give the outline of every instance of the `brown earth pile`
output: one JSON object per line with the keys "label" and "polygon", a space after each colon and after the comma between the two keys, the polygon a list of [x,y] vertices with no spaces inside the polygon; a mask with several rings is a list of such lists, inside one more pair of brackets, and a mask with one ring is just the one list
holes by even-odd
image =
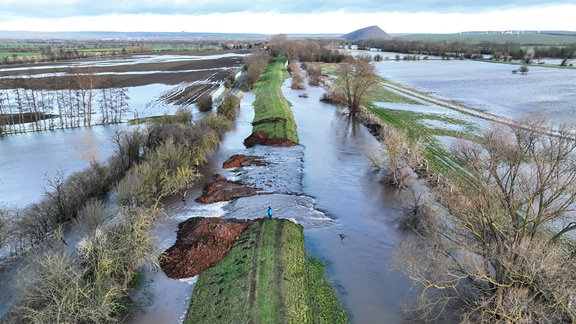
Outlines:
{"label": "brown earth pile", "polygon": [[269,138],[268,132],[260,131],[255,131],[243,141],[244,146],[248,148],[252,147],[256,145],[272,146],[285,147],[297,145],[298,144],[286,138]]}
{"label": "brown earth pile", "polygon": [[213,266],[225,257],[228,253],[236,240],[239,239],[243,231],[255,221],[246,220],[215,218],[207,218],[195,217],[187,220],[179,224],[178,228],[177,237],[175,244],[163,253],[160,258],[160,267],[169,278],[177,279],[188,278],[198,275],[203,271]]}
{"label": "brown earth pile", "polygon": [[213,181],[209,183],[204,187],[202,195],[194,200],[198,202],[206,204],[221,201],[229,201],[237,198],[253,196],[257,194],[257,188],[250,187],[241,181],[231,181],[220,175],[218,174],[213,176]]}
{"label": "brown earth pile", "polygon": [[254,165],[259,166],[265,166],[269,164],[261,159],[263,157],[256,156],[236,154],[227,159],[223,164],[223,168],[225,169],[243,167]]}

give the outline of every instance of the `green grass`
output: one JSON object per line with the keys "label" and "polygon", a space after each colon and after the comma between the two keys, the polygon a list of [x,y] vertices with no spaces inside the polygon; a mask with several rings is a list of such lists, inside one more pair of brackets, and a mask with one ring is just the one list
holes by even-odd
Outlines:
{"label": "green grass", "polygon": [[[381,84],[378,89],[375,95],[371,98],[373,102],[379,102],[402,103],[418,105],[421,105],[421,102],[415,100],[399,93],[390,90],[386,88]],[[383,82],[387,82],[386,80]]]}
{"label": "green grass", "polygon": [[348,319],[333,287],[325,278],[322,264],[312,259],[307,261],[304,247],[303,228],[289,221],[276,219],[268,220],[260,219],[246,229],[227,256],[219,263],[201,274],[195,288],[184,323],[348,323]]}
{"label": "green grass", "polygon": [[38,56],[42,54],[39,52],[0,52],[0,58],[11,57],[15,56],[19,57]]}
{"label": "green grass", "polygon": [[[386,123],[395,128],[406,132],[407,136],[410,141],[422,140],[425,144],[423,155],[428,164],[429,168],[437,174],[448,178],[458,183],[469,183],[473,181],[451,157],[451,155],[438,141],[435,137],[440,136],[452,137],[458,139],[477,140],[478,129],[474,124],[454,117],[437,114],[432,114],[409,111],[380,108],[369,104],[368,109]],[[427,120],[437,121],[447,126],[442,128],[436,127],[430,127],[424,122]]]}
{"label": "green grass", "polygon": [[510,42],[528,45],[547,45],[551,46],[556,45],[574,43],[576,42],[576,35],[572,34],[559,35],[559,34],[530,33],[520,34],[505,34],[497,33],[495,34],[416,34],[401,36],[400,39],[414,41],[435,41],[462,42],[468,44],[476,44],[484,41],[501,43]]}
{"label": "green grass", "polygon": [[[270,138],[288,138],[297,144],[299,141],[295,122],[289,103],[282,93],[281,86],[283,81],[287,76],[287,72],[284,67],[285,62],[285,58],[278,58],[270,61],[267,67],[254,87],[254,91],[256,98],[253,104],[255,112],[253,132],[260,130],[268,133]],[[286,120],[285,128],[281,120]]]}

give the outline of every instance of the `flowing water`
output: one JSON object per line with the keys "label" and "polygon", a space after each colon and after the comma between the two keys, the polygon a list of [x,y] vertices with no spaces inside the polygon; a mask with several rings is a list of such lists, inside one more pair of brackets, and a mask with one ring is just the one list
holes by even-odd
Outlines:
{"label": "flowing water", "polygon": [[[283,87],[284,94],[291,103],[297,124],[301,145],[288,148],[258,147],[247,149],[242,145],[242,140],[250,134],[252,127],[254,95],[244,94],[235,130],[226,134],[221,146],[211,157],[210,163],[206,168],[206,175],[218,173],[233,179],[240,179],[258,186],[265,194],[224,203],[204,205],[193,201],[201,192],[203,181],[191,189],[186,202],[176,198],[165,203],[166,215],[157,226],[156,235],[162,251],[175,242],[177,223],[194,216],[250,218],[264,217],[268,206],[273,206],[275,217],[293,219],[305,227],[306,248],[309,254],[327,262],[328,278],[334,283],[353,323],[404,323],[405,317],[402,311],[403,303],[411,299],[410,281],[392,266],[392,259],[397,241],[402,234],[397,228],[397,221],[402,215],[397,192],[381,185],[378,174],[373,171],[367,156],[378,144],[365,128],[341,114],[335,107],[318,101],[324,90],[317,88],[306,89],[307,98],[297,96],[303,92],[291,90],[287,79]],[[187,307],[196,279],[178,280],[169,279],[159,269],[148,269],[144,286],[135,296],[139,306],[130,322],[135,323],[179,323]],[[22,169],[14,162],[9,171],[13,178],[2,170],[3,196],[17,201],[23,197],[13,197],[10,189],[18,185],[30,170],[49,167],[46,172],[60,169],[63,162],[51,162],[51,157],[58,155],[79,136],[80,130],[50,133],[50,142],[62,142],[65,148],[39,149],[27,154],[29,145],[43,134],[26,134],[8,138],[0,148],[4,153],[9,145],[20,147],[10,151],[10,159],[2,157],[2,163],[7,164],[7,160],[21,161]],[[264,167],[247,168],[238,173],[221,169],[222,162],[232,155],[237,153],[263,156],[270,164]],[[80,168],[85,161],[78,157],[75,165],[69,169]],[[104,128],[94,127],[96,132],[109,132]],[[112,149],[104,147],[103,159]]]}
{"label": "flowing water", "polygon": [[[182,220],[193,216],[216,217],[254,218],[265,217],[267,206],[273,206],[275,217],[293,219],[305,227],[306,248],[309,254],[327,262],[328,277],[335,285],[351,318],[354,323],[401,323],[406,320],[402,310],[403,302],[411,300],[410,281],[393,268],[391,261],[399,234],[395,224],[402,214],[397,205],[396,193],[384,187],[372,169],[366,154],[378,144],[364,127],[351,121],[332,106],[318,101],[324,90],[317,88],[307,89],[308,98],[299,97],[300,92],[289,89],[287,80],[282,90],[291,103],[297,124],[301,145],[289,148],[258,147],[247,149],[241,143],[251,132],[253,94],[247,94],[242,102],[236,130],[227,134],[219,150],[214,155],[206,173],[219,173],[231,179],[241,179],[262,189],[266,194],[236,200],[232,202],[201,205],[189,200],[185,202],[175,201],[168,209],[169,216],[159,232],[170,235],[171,239],[161,240],[167,248],[173,241],[177,223],[174,219]],[[133,323],[157,323],[160,317],[164,322],[179,322],[193,290],[194,278],[180,282],[166,278],[161,272],[150,274],[151,285],[145,289],[145,295],[154,296],[147,301],[150,305],[134,318]],[[265,167],[247,168],[238,174],[221,169],[222,162],[234,154],[262,155],[270,164]],[[194,198],[201,193],[201,185],[197,185],[188,197]]]}

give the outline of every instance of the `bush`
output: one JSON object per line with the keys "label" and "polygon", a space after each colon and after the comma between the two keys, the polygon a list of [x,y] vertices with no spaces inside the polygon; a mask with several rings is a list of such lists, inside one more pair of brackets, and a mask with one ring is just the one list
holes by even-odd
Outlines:
{"label": "bush", "polygon": [[225,88],[231,88],[234,83],[236,80],[236,72],[230,72],[227,76],[224,83]]}
{"label": "bush", "polygon": [[217,111],[218,115],[224,116],[225,117],[230,120],[234,120],[236,116],[236,109],[240,107],[240,99],[234,95],[230,95],[225,97],[221,104],[218,106]]}
{"label": "bush", "polygon": [[305,89],[304,82],[304,80],[300,72],[294,72],[293,74],[292,72],[292,77],[291,88],[294,89],[300,90]]}
{"label": "bush", "polygon": [[346,106],[347,104],[346,96],[342,93],[337,91],[334,91],[330,92],[326,92],[322,95],[320,100],[324,102],[335,104],[335,105]]}
{"label": "bush", "polygon": [[207,112],[211,110],[212,110],[212,103],[213,105],[212,96],[209,94],[203,94],[203,95],[199,97],[196,101],[196,105],[201,112]]}
{"label": "bush", "polygon": [[74,220],[75,227],[79,233],[89,236],[95,235],[97,229],[101,227],[104,223],[112,217],[111,206],[97,199],[90,199],[85,205],[83,209],[79,212],[78,217]]}
{"label": "bush", "polygon": [[320,85],[322,73],[321,70],[316,67],[310,66],[308,66],[307,69],[309,81],[309,85],[314,86],[318,86]]}
{"label": "bush", "polygon": [[[158,253],[154,238],[150,232],[156,216],[156,211],[137,208],[120,208],[113,219],[99,224],[97,229],[79,243],[79,255],[67,253],[61,243],[61,232],[57,231],[51,244],[54,248],[32,255],[28,266],[21,276],[20,280],[22,295],[16,306],[8,315],[8,322],[45,323],[102,323],[119,322],[118,314],[125,309],[128,286],[138,269],[144,265],[155,262]],[[94,215],[103,212],[99,217],[104,215],[105,206],[93,201],[83,209]]]}
{"label": "bush", "polygon": [[197,121],[195,125],[207,128],[215,132],[218,137],[222,136],[226,132],[231,130],[234,128],[234,124],[228,119],[221,116],[215,115],[205,117],[201,120]]}
{"label": "bush", "polygon": [[[191,122],[193,115],[191,110],[187,107],[181,107],[176,110],[174,121],[185,124],[189,124]],[[212,101],[210,96],[210,108],[211,110]]]}

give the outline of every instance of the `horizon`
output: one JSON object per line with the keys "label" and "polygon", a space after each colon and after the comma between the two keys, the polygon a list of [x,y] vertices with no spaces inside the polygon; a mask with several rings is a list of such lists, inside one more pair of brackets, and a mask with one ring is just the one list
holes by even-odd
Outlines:
{"label": "horizon", "polygon": [[376,0],[357,0],[353,3],[343,0],[323,1],[319,0],[297,1],[280,0],[275,2],[235,0],[194,1],[190,0],[145,0],[137,2],[126,0],[102,0],[97,2],[82,0],[64,0],[54,4],[51,0],[0,0],[3,9],[0,15],[0,31],[65,32],[79,31],[98,32],[165,32],[265,34],[344,34],[375,24],[389,34],[404,34],[425,33],[448,34],[470,31],[548,30],[571,31],[576,29],[571,16],[576,10],[576,4],[571,0],[510,0],[503,4],[498,0],[487,0],[480,3],[472,0],[416,0],[409,3],[382,3]]}
{"label": "horizon", "polygon": [[[270,37],[278,34],[253,33],[233,32],[213,32],[207,31],[203,32],[183,31],[178,32],[164,31],[125,31],[103,30],[82,30],[60,31],[17,30],[0,30],[0,38],[4,37],[25,38],[28,36],[36,38],[43,34],[48,35],[58,35],[62,38],[66,38],[66,34],[70,34],[68,38],[72,37],[72,34],[78,35],[79,34],[126,34],[127,38],[137,37],[140,34],[160,35],[164,34],[168,37],[174,37],[180,35],[206,35],[223,36],[228,35],[252,37],[260,36],[265,37]],[[436,33],[424,32],[402,33],[386,33],[392,36],[417,35],[433,34],[442,35],[463,35],[470,34],[474,35],[507,34],[513,34],[511,35],[536,33],[551,34],[557,33],[576,34],[576,30],[469,30],[450,33]],[[317,36],[324,37],[331,36],[338,37],[364,29],[373,26],[367,26],[355,30],[344,33],[293,33],[289,34],[281,33],[289,37],[308,36]],[[375,26],[384,30],[379,26]]]}

